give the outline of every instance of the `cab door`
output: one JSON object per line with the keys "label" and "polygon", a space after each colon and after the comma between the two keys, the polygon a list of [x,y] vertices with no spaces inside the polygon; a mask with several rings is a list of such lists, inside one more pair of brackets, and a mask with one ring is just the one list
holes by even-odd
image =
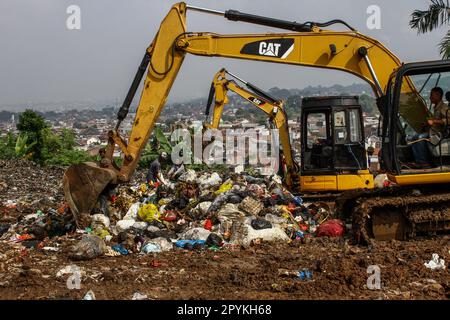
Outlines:
{"label": "cab door", "polygon": [[361,108],[359,107],[347,107],[343,108],[333,108],[332,117],[332,132],[334,155],[334,168],[338,171],[347,170],[352,171],[363,170],[367,169],[367,161],[364,137],[364,132]]}

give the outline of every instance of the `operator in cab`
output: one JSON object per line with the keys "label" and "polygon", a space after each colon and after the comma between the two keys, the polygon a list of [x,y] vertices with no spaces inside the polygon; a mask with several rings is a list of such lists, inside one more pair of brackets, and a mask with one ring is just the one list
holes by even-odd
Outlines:
{"label": "operator in cab", "polygon": [[430,168],[434,166],[431,160],[431,155],[427,145],[430,143],[430,135],[441,135],[445,130],[446,126],[449,122],[447,118],[447,112],[449,108],[447,104],[443,102],[443,89],[439,87],[434,87],[430,93],[430,101],[433,106],[433,118],[427,120],[428,130],[429,131],[418,134],[416,134],[409,139],[414,157],[415,162],[409,165],[414,168]]}

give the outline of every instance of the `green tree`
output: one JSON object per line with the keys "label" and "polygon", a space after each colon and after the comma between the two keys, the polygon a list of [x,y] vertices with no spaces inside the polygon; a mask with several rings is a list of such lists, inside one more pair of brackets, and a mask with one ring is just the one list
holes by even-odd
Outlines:
{"label": "green tree", "polygon": [[42,163],[44,159],[42,157],[42,151],[44,147],[44,141],[45,131],[48,127],[43,117],[32,110],[28,109],[20,114],[18,123],[17,128],[21,134],[26,134],[28,138],[27,141],[30,143],[34,143],[32,147],[29,151],[31,152],[31,159],[37,162]]}
{"label": "green tree", "polygon": [[153,132],[153,136],[149,143],[144,148],[140,158],[139,165],[142,168],[148,168],[152,161],[154,161],[162,152],[166,152],[169,156],[169,160],[172,150],[172,146],[169,140],[165,136],[160,126],[155,126]]}
{"label": "green tree", "polygon": [[13,133],[9,132],[8,132],[6,136],[1,138],[0,139],[0,158],[5,159],[10,159],[15,157],[17,155],[15,154],[16,140],[17,140]]}
{"label": "green tree", "polygon": [[[410,25],[413,29],[417,29],[418,33],[422,34],[430,32],[439,27],[446,26],[450,26],[450,10],[449,1],[439,0],[431,0],[429,6],[427,10],[415,10],[411,16]],[[450,56],[450,29],[439,44],[440,53],[443,59],[448,59]]]}
{"label": "green tree", "polygon": [[76,135],[74,131],[75,130],[63,128],[60,135],[62,147],[70,150],[74,148],[76,144]]}
{"label": "green tree", "polygon": [[375,98],[372,97],[366,94],[362,94],[359,99],[363,112],[366,112],[371,115],[374,115],[378,113],[378,109],[377,107]]}
{"label": "green tree", "polygon": [[31,151],[35,144],[36,144],[36,140],[30,143],[28,143],[28,138],[27,134],[22,134],[17,137],[17,138],[14,150],[15,151],[14,153],[15,157],[20,158],[27,158],[31,156],[32,155]]}

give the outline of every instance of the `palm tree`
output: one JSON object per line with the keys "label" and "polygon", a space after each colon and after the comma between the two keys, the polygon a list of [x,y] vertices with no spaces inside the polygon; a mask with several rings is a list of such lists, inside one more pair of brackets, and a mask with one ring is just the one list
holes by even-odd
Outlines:
{"label": "palm tree", "polygon": [[[422,34],[433,31],[435,29],[442,26],[450,25],[450,10],[449,1],[439,0],[431,0],[428,10],[415,10],[411,16],[410,25],[413,29],[417,29],[419,34]],[[450,58],[450,29],[439,44],[440,53],[443,59],[447,59]]]}

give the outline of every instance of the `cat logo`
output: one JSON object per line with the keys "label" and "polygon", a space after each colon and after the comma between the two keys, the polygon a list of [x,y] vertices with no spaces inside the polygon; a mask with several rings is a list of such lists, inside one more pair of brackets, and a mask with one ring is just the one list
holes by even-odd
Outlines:
{"label": "cat logo", "polygon": [[260,42],[259,49],[259,53],[260,55],[273,56],[278,56],[279,49],[281,46],[281,44],[279,43],[272,43]]}
{"label": "cat logo", "polygon": [[244,46],[240,52],[242,54],[257,55],[261,56],[276,57],[282,59],[286,59],[294,49],[294,39],[290,38],[282,38],[278,39],[270,39],[263,41],[258,41],[249,43]]}
{"label": "cat logo", "polygon": [[249,97],[249,101],[258,106],[262,106],[260,105],[264,104],[264,101],[261,100],[254,97]]}

